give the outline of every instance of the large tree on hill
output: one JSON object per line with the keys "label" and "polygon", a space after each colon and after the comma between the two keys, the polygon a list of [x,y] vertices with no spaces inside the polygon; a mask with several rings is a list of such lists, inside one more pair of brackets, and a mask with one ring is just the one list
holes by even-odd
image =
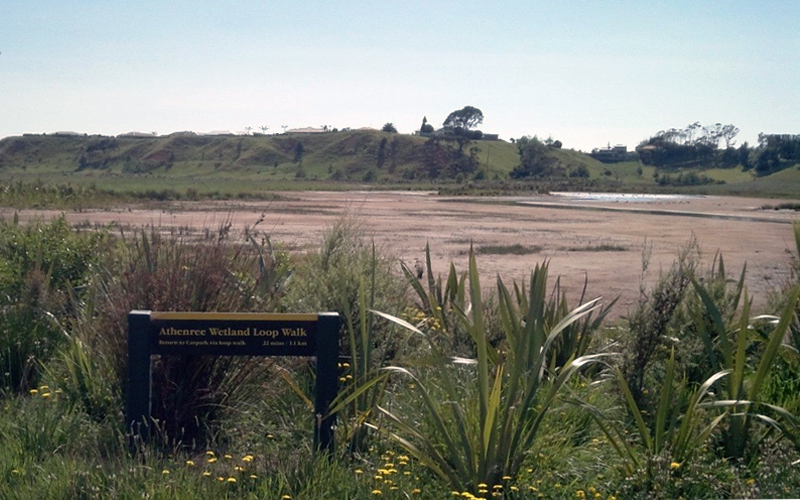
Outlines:
{"label": "large tree on hill", "polygon": [[468,130],[482,123],[484,117],[481,110],[472,106],[465,106],[464,108],[451,112],[443,123],[445,127],[449,126],[458,129]]}

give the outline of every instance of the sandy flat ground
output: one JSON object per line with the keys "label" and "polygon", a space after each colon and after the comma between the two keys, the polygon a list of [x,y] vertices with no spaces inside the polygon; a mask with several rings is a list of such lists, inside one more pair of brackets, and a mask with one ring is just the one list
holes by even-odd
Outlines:
{"label": "sandy flat ground", "polygon": [[[284,192],[287,201],[260,202],[180,202],[161,209],[128,208],[65,214],[73,224],[154,225],[184,233],[215,229],[230,222],[236,230],[255,224],[264,213],[260,229],[271,234],[271,240],[299,250],[318,247],[325,230],[343,216],[353,217],[379,246],[409,263],[424,258],[425,244],[431,245],[434,270],[445,274],[451,260],[460,269],[465,269],[470,242],[476,247],[519,245],[541,249],[525,255],[480,254],[478,260],[484,286],[491,286],[495,273],[509,281],[527,279],[535,264],[549,260],[551,276],[560,275],[570,297],[575,300],[588,275],[588,297],[602,296],[607,300],[620,296],[613,315],[624,315],[636,304],[642,272],[642,247],[651,247],[650,271],[645,282],[652,285],[660,269],[667,270],[680,249],[695,237],[702,251],[703,265],[709,268],[716,252],[722,252],[729,275],[737,276],[746,261],[748,290],[756,297],[756,305],[763,305],[767,292],[787,281],[794,252],[792,224],[799,216],[793,211],[760,210],[764,204],[776,205],[776,200],[725,197],[655,198],[586,200],[554,195],[493,198],[447,198],[424,192],[349,192]],[[51,217],[61,212],[28,210],[19,212],[22,220],[37,216]],[[0,208],[0,216],[9,218],[14,211]]]}

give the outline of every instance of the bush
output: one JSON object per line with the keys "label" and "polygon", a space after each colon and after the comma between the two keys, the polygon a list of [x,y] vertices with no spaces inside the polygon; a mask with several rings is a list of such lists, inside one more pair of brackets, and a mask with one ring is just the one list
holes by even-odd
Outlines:
{"label": "bush", "polygon": [[0,379],[3,389],[23,392],[37,385],[41,372],[41,366],[65,340],[58,323],[74,314],[75,299],[80,297],[96,265],[105,240],[104,233],[78,233],[71,230],[65,218],[61,217],[49,222],[35,220],[24,226],[13,223],[0,223]]}
{"label": "bush", "polygon": [[[83,341],[92,354],[110,360],[112,374],[107,374],[117,386],[124,387],[127,374],[127,313],[132,310],[177,311],[265,311],[274,308],[288,273],[288,264],[282,254],[273,251],[267,238],[260,241],[254,227],[244,235],[251,245],[236,244],[229,240],[229,226],[224,226],[198,244],[161,236],[155,228],[136,232],[133,238],[122,240],[116,256],[120,261],[117,267],[108,267],[96,284],[98,298],[91,306],[96,311],[77,326],[75,334]],[[153,401],[152,414],[165,441],[173,445],[179,443],[201,446],[218,430],[222,418],[230,408],[246,403],[259,388],[256,382],[265,378],[269,364],[260,359],[237,357],[184,357],[158,357],[153,364]]]}

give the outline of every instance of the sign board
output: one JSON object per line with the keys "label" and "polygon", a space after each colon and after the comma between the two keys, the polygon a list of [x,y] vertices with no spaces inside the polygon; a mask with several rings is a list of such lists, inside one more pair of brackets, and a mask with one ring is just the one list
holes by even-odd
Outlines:
{"label": "sign board", "polygon": [[327,415],[329,406],[338,391],[337,363],[340,320],[337,313],[287,314],[131,311],[128,316],[128,385],[126,407],[126,427],[131,434],[132,442],[135,436],[146,438],[151,408],[151,355],[194,356],[198,355],[293,356],[316,357],[315,411],[313,416],[315,448],[331,452],[333,445],[332,426],[335,416]]}
{"label": "sign board", "polygon": [[151,353],[166,355],[237,355],[260,356],[316,356],[317,314],[278,314],[150,312],[150,329]]}

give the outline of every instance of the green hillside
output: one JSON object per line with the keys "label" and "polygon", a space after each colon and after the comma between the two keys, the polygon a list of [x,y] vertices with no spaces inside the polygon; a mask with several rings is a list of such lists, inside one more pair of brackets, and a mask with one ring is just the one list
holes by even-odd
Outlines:
{"label": "green hillside", "polygon": [[[299,178],[362,181],[364,175],[372,170],[373,180],[413,177],[407,171],[414,171],[425,165],[423,147],[428,140],[420,137],[372,131],[349,131],[298,135],[203,136],[187,133],[181,133],[158,137],[51,135],[28,135],[0,140],[0,174],[21,173],[67,173],[88,176],[121,175],[168,175],[172,177],[188,177],[207,176],[258,179],[292,179]],[[512,169],[517,158],[514,146],[502,141],[473,141],[479,158],[478,167],[489,173],[503,175]]]}
{"label": "green hillside", "polygon": [[[498,192],[565,189],[740,194],[754,196],[797,197],[800,192],[800,174],[795,166],[770,175],[759,176],[739,168],[664,170],[635,161],[609,164],[602,163],[578,151],[535,145],[538,156],[529,162],[532,166],[520,176],[520,145],[497,140],[460,142],[454,139],[435,139],[370,130],[304,134],[254,135],[241,136],[225,135],[208,136],[182,132],[165,136],[93,136],[72,134],[30,135],[0,139],[0,181],[4,185],[35,182],[53,185],[85,186],[118,192],[171,191],[203,196],[242,197],[273,190],[376,188],[396,187],[429,189],[444,186],[451,192]],[[537,171],[539,163],[547,167]]]}

